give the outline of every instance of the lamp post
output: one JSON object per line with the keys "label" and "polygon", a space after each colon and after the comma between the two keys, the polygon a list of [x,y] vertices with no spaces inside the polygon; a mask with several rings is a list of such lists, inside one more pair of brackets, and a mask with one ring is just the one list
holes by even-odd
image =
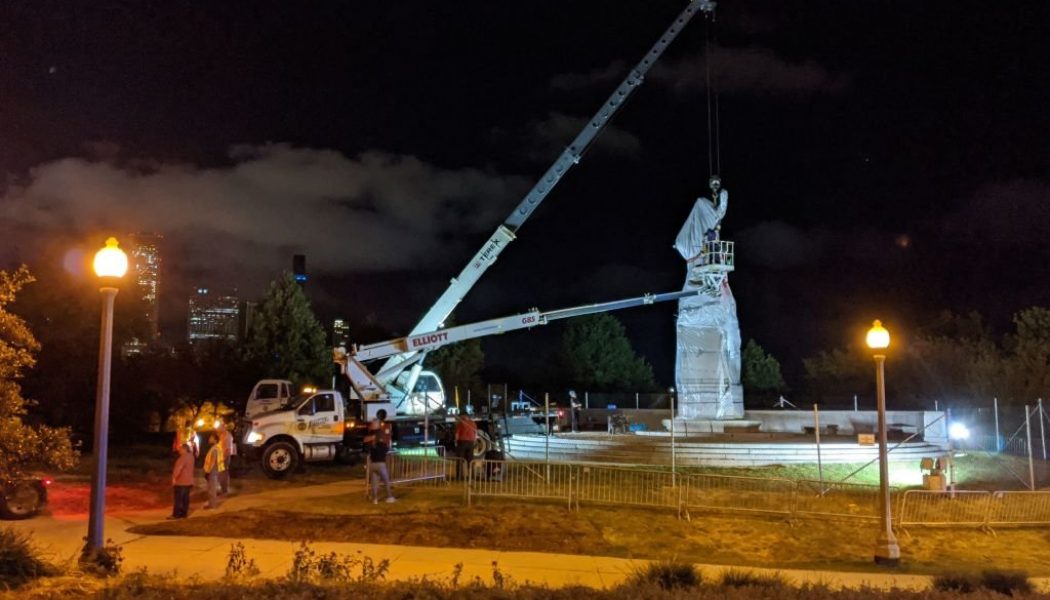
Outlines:
{"label": "lamp post", "polygon": [[118,246],[117,240],[111,237],[106,240],[106,246],[95,255],[93,267],[101,282],[100,292],[103,300],[101,322],[94,434],[94,459],[87,542],[84,552],[85,557],[92,557],[103,547],[105,498],[110,388],[110,378],[112,351],[112,333],[114,302],[118,290],[115,286],[118,281],[127,272],[128,262],[126,255]]}
{"label": "lamp post", "polygon": [[877,409],[877,421],[879,444],[879,452],[880,486],[879,491],[880,509],[880,531],[875,547],[874,559],[877,564],[893,566],[898,564],[900,557],[900,550],[892,528],[891,503],[889,487],[886,416],[885,383],[884,371],[885,351],[890,342],[889,332],[884,328],[879,320],[875,320],[871,329],[867,332],[866,341],[869,348],[873,350],[873,355],[876,367]]}

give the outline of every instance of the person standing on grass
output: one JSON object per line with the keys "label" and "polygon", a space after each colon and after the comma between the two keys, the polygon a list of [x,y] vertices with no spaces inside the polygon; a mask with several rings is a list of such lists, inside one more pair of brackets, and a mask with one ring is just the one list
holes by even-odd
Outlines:
{"label": "person standing on grass", "polygon": [[194,458],[190,446],[184,443],[178,447],[178,457],[175,462],[172,475],[172,482],[174,494],[173,511],[169,519],[182,519],[188,516],[190,492],[193,484]]}
{"label": "person standing on grass", "polygon": [[371,484],[371,499],[374,504],[378,504],[378,492],[380,479],[384,483],[387,494],[386,502],[391,503],[397,501],[393,495],[388,471],[386,463],[386,457],[390,449],[391,439],[391,425],[385,421],[387,415],[386,411],[381,409],[377,413],[376,419],[370,422],[368,428],[369,433],[363,441],[369,446],[368,456],[369,460],[367,475]]}
{"label": "person standing on grass", "polygon": [[[466,414],[460,414],[457,421],[455,433],[456,451],[456,457],[465,462],[466,472],[469,476],[472,461],[474,457],[474,451],[477,438],[477,424]],[[461,471],[463,464],[457,461],[457,479],[463,478]]]}
{"label": "person standing on grass", "polygon": [[213,433],[208,440],[211,446],[206,456],[204,464],[204,470],[207,482],[208,492],[208,503],[205,508],[212,509],[219,507],[218,498],[218,492],[221,475],[226,469],[223,450],[218,438]]}
{"label": "person standing on grass", "polygon": [[230,459],[233,453],[233,435],[227,428],[225,422],[220,421],[218,429],[219,443],[222,449],[224,469],[220,472],[219,479],[220,490],[219,494],[224,496],[229,494],[230,476],[229,468],[230,464]]}

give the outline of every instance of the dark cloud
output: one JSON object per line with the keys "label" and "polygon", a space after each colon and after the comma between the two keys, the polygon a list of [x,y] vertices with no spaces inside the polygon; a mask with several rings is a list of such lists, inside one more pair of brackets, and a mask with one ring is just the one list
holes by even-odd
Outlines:
{"label": "dark cloud", "polygon": [[803,230],[790,224],[780,221],[766,221],[740,231],[735,234],[737,251],[742,254],[751,263],[775,269],[785,269],[812,265],[820,256],[823,236]]}
{"label": "dark cloud", "polygon": [[[587,119],[563,114],[558,112],[550,112],[544,120],[531,122],[526,135],[527,145],[526,156],[534,161],[549,161],[560,154],[563,149],[587,126]],[[609,155],[630,158],[638,158],[641,148],[641,142],[637,136],[611,124],[607,124],[601,134],[595,142],[592,151]]]}
{"label": "dark cloud", "polygon": [[603,67],[598,68],[586,73],[568,73],[556,75],[550,82],[550,87],[555,90],[570,91],[589,88],[598,84],[619,82],[627,75],[629,68],[623,60],[617,60]]}
{"label": "dark cloud", "polygon": [[0,235],[22,247],[32,247],[32,237],[45,234],[72,237],[108,232],[149,231],[163,233],[184,271],[236,273],[243,281],[264,281],[273,275],[273,265],[287,266],[290,253],[307,253],[318,270],[385,270],[423,267],[450,259],[446,240],[453,234],[488,233],[527,187],[525,180],[472,169],[444,169],[409,156],[370,151],[351,158],[333,151],[274,144],[262,146],[236,146],[230,150],[231,165],[211,169],[194,165],[132,161],[121,163],[69,158],[38,165],[18,185],[9,185],[0,198]]}
{"label": "dark cloud", "polygon": [[[770,49],[757,47],[741,48],[713,47],[711,54],[711,78],[719,91],[730,92],[766,92],[793,95],[806,95],[814,93],[835,93],[845,88],[846,80],[844,76],[833,74],[813,60],[791,61],[778,55]],[[706,64],[704,56],[691,56],[663,66],[659,64],[654,67],[652,78],[680,92],[687,92],[706,89]]]}
{"label": "dark cloud", "polygon": [[944,224],[948,233],[961,239],[967,238],[979,243],[992,242],[996,244],[1032,244],[1046,248],[1050,246],[1050,237],[1047,233],[1050,222],[1050,183],[1032,179],[1018,179],[1013,181],[985,185],[977,190],[974,195],[946,218]]}
{"label": "dark cloud", "polygon": [[[779,93],[790,95],[806,95],[816,93],[837,93],[847,86],[847,77],[833,73],[813,60],[791,61],[780,56],[771,49],[758,47],[738,48],[714,47],[712,51],[712,67],[711,76],[718,89],[725,92]],[[681,93],[693,92],[706,89],[706,64],[704,55],[695,55],[673,62],[655,64],[649,77],[654,81]],[[597,85],[616,83],[628,73],[628,66],[620,60],[606,66],[584,73],[561,74],[551,80],[551,88],[559,90],[582,89]]]}

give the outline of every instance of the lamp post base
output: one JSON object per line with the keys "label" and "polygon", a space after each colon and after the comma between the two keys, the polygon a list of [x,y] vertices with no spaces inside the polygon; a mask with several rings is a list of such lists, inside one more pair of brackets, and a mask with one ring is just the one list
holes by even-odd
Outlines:
{"label": "lamp post base", "polygon": [[894,567],[899,565],[900,559],[900,549],[895,539],[888,539],[883,535],[876,545],[874,555],[874,561],[877,565]]}

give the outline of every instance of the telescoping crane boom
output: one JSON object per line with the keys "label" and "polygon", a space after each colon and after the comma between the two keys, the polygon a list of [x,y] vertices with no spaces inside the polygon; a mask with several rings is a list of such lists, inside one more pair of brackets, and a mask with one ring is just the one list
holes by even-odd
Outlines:
{"label": "telescoping crane boom", "polygon": [[[506,220],[496,230],[456,278],[452,279],[449,286],[410,332],[410,339],[421,334],[428,335],[439,328],[508,244],[515,239],[515,234],[566,173],[575,165],[632,93],[643,81],[646,74],[681,31],[698,12],[713,14],[716,2],[709,0],[691,0],[663,34],[602,105],[584,128],[529,191]],[[393,354],[376,375],[376,382],[384,386],[392,381],[423,348],[409,348]],[[413,387],[414,377],[409,380],[408,391]]]}
{"label": "telescoping crane boom", "polygon": [[383,386],[363,363],[386,358],[407,352],[428,352],[449,344],[548,324],[553,321],[597,313],[602,313],[674,300],[698,294],[700,290],[685,290],[658,294],[650,294],[613,301],[547,311],[532,309],[524,313],[441,329],[434,330],[353,348],[346,354],[338,353],[335,358],[341,367],[357,397],[366,401],[382,400],[386,394]]}

